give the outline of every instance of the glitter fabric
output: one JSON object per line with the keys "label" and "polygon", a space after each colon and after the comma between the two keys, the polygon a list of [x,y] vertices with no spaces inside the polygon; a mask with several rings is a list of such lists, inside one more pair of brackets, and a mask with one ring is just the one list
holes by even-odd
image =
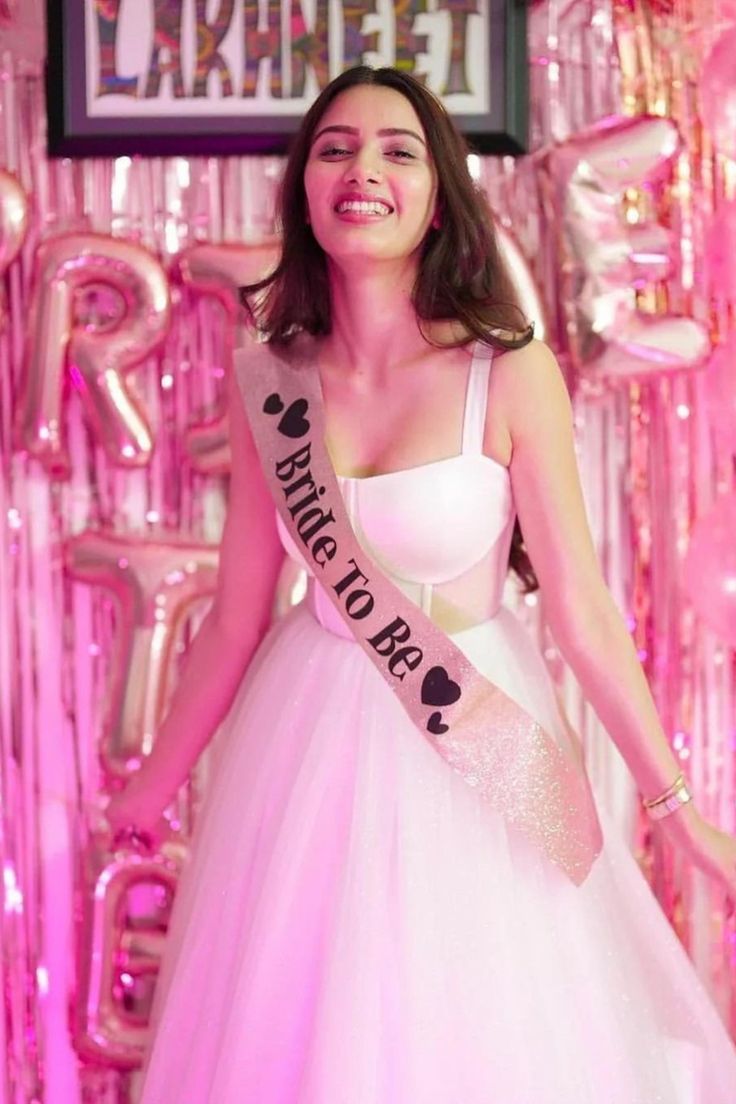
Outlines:
{"label": "glitter fabric", "polygon": [[235,369],[266,478],[284,524],[311,564],[321,586],[421,732],[462,778],[560,866],[575,884],[583,883],[602,847],[601,831],[588,780],[582,767],[527,712],[481,674],[454,643],[385,576],[360,545],[352,529],[325,445],[323,401],[310,338],[296,338],[287,354],[278,355],[264,344],[255,344],[235,355]]}

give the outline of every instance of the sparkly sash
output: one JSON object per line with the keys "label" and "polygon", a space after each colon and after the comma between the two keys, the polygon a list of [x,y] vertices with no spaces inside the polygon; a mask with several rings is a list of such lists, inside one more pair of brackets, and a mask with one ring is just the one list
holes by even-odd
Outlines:
{"label": "sparkly sash", "polygon": [[327,595],[420,732],[449,765],[515,828],[533,842],[578,885],[584,881],[602,847],[602,834],[587,776],[578,762],[549,735],[535,719],[481,673],[447,635],[384,575],[359,543],[349,520],[324,440],[324,404],[312,339],[302,334],[284,351],[257,342],[235,353],[235,371],[266,480],[282,520]]}

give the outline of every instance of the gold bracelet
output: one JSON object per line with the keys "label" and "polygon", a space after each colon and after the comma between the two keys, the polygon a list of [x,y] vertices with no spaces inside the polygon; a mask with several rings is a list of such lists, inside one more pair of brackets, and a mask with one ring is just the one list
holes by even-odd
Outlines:
{"label": "gold bracelet", "polygon": [[680,772],[677,776],[674,782],[665,790],[656,796],[650,799],[645,799],[643,802],[645,808],[650,808],[667,799],[684,783],[684,773]]}
{"label": "gold bracelet", "polygon": [[692,796],[682,773],[673,785],[658,798],[643,802],[650,818],[655,821],[660,820],[674,813],[683,805],[692,800]]}

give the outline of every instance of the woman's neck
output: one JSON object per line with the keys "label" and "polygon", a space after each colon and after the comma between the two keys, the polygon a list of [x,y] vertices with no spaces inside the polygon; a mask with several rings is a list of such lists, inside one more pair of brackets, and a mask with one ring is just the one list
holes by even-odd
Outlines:
{"label": "woman's neck", "polygon": [[427,344],[418,327],[418,320],[410,297],[417,269],[403,260],[395,266],[383,264],[372,269],[348,272],[334,265],[330,265],[332,331],[321,342],[321,358],[325,370],[332,368],[367,383],[376,382],[388,372],[426,352]]}

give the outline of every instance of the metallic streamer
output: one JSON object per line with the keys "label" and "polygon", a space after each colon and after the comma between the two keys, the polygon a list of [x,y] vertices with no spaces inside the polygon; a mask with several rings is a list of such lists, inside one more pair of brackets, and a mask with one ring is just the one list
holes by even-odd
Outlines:
{"label": "metallic streamer", "polygon": [[[131,1083],[128,1074],[78,1064],[62,1011],[76,986],[66,948],[72,945],[74,873],[87,816],[101,784],[97,739],[114,638],[114,613],[104,592],[70,584],[61,571],[63,544],[89,527],[145,539],[167,530],[203,544],[218,541],[226,489],[222,475],[197,472],[186,451],[186,428],[217,408],[222,392],[222,316],[215,300],[181,297],[163,351],[136,370],[136,384],[152,417],[157,449],[147,469],[123,472],[98,447],[73,400],[66,407],[70,468],[67,484],[53,483],[37,463],[13,452],[12,413],[17,403],[34,253],[39,242],[63,232],[112,234],[142,244],[166,262],[200,242],[256,242],[272,229],[274,192],[281,166],[279,158],[128,158],[46,161],[41,0],[8,4],[9,20],[0,27],[0,163],[33,198],[27,236],[5,276],[7,321],[0,339],[0,838],[4,880],[0,967],[5,1014],[0,1020],[6,1059],[0,1082],[0,1104],[124,1101]],[[732,456],[713,448],[700,378],[620,384],[615,391],[574,379],[560,305],[560,274],[555,240],[539,194],[537,167],[551,143],[564,141],[606,115],[650,112],[675,120],[684,145],[672,179],[650,193],[626,196],[632,210],[659,214],[678,236],[678,260],[673,273],[640,289],[639,308],[653,314],[680,310],[704,324],[719,343],[734,329],[736,286],[707,267],[706,238],[713,214],[736,196],[736,167],[715,149],[699,118],[697,83],[707,51],[735,14],[732,0],[544,0],[530,8],[532,155],[523,159],[481,158],[478,172],[502,223],[512,231],[529,258],[545,300],[549,336],[576,391],[575,415],[586,500],[609,584],[632,627],[676,751],[690,771],[702,810],[732,831],[736,821],[736,672],[730,652],[695,620],[680,591],[679,568],[693,521],[733,484]],[[654,851],[636,820],[637,801],[627,771],[567,671],[560,670],[561,691],[567,711],[585,739],[594,786],[630,836],[674,925],[736,1034],[736,926],[726,922],[718,895],[678,866],[672,855]],[[544,638],[542,603],[522,607]]]}

